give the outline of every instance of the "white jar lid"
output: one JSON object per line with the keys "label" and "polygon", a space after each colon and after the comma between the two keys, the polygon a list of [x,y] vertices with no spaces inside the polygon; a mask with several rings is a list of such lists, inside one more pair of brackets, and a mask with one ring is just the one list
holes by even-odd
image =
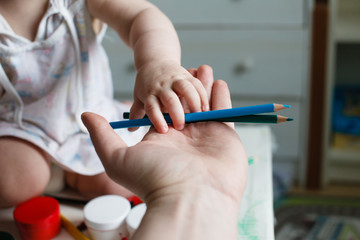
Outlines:
{"label": "white jar lid", "polygon": [[105,195],[93,199],[86,204],[84,210],[85,224],[90,228],[98,230],[109,230],[118,228],[123,222],[129,213],[131,208],[130,202],[126,198],[116,195]]}
{"label": "white jar lid", "polygon": [[137,229],[140,224],[145,213],[147,208],[145,203],[141,203],[141,204],[136,205],[130,212],[126,219],[126,225],[129,233],[131,234]]}

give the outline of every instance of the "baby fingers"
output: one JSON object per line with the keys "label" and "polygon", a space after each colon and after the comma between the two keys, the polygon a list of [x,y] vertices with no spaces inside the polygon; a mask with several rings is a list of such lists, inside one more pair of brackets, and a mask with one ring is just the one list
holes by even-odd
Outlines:
{"label": "baby fingers", "polygon": [[146,100],[144,104],[144,108],[149,118],[154,126],[158,132],[162,133],[166,133],[168,130],[168,126],[163,116],[161,109],[161,104],[156,96],[152,95],[146,99]]}
{"label": "baby fingers", "polygon": [[163,91],[159,96],[160,101],[163,106],[167,111],[169,114],[173,124],[174,128],[178,130],[182,130],[184,127],[185,123],[184,110],[180,100],[178,96],[174,91],[169,90],[167,91]]}
{"label": "baby fingers", "polygon": [[173,83],[172,88],[174,92],[175,92],[186,101],[187,105],[185,105],[189,108],[190,112],[196,112],[205,111],[209,110],[209,103],[207,94],[205,89],[201,82],[197,79],[196,78],[192,78],[187,81],[182,80],[176,81]]}

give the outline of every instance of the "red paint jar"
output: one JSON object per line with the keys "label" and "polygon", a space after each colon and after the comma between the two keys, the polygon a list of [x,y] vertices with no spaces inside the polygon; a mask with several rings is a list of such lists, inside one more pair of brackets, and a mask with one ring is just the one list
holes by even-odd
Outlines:
{"label": "red paint jar", "polygon": [[59,233],[61,225],[60,216],[60,209],[58,201],[55,199],[50,197],[40,196],[31,199],[21,204],[16,207],[13,213],[16,225],[18,228],[20,235],[23,240],[47,240],[55,237]]}
{"label": "red paint jar", "polygon": [[139,204],[143,203],[143,201],[138,197],[134,195],[132,196],[127,198],[131,205],[133,207]]}

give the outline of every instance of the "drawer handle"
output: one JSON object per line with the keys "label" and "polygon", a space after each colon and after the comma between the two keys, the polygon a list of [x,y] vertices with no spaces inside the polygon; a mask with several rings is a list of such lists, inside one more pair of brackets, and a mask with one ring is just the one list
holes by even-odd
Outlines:
{"label": "drawer handle", "polygon": [[253,58],[248,58],[241,60],[239,63],[234,66],[234,73],[237,74],[243,74],[251,70],[254,66],[255,61],[254,60]]}

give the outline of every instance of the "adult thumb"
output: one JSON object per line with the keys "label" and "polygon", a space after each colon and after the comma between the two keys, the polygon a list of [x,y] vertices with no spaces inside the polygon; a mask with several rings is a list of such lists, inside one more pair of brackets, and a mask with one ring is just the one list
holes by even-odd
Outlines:
{"label": "adult thumb", "polygon": [[[118,154],[114,154],[115,152],[119,153],[122,148],[126,149],[126,145],[119,135],[113,130],[107,120],[101,116],[94,113],[88,112],[84,112],[81,117],[84,124],[88,130],[93,144],[98,155],[104,166],[107,171],[115,164],[113,161],[116,161],[117,163],[122,162],[122,158],[123,154]],[[117,159],[113,159],[113,155],[117,155]]]}

